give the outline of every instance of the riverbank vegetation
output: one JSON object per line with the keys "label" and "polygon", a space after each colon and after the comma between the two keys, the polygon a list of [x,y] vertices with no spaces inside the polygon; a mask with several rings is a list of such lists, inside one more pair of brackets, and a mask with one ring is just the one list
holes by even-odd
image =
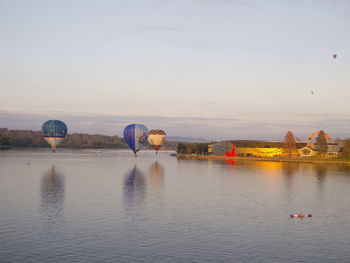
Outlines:
{"label": "riverbank vegetation", "polygon": [[[124,139],[118,136],[95,135],[74,133],[75,134],[68,134],[64,140],[58,145],[58,148],[72,148],[85,149],[89,148],[102,149],[106,148],[121,149],[127,149],[128,147]],[[40,131],[20,130],[9,130],[5,128],[0,128],[0,149],[23,148],[48,148],[50,147],[43,137],[42,133]],[[166,141],[161,149],[166,150],[175,150],[177,146],[178,142],[168,142]],[[147,144],[144,149],[153,149],[151,145]]]}
{"label": "riverbank vegetation", "polygon": [[293,150],[297,149],[296,148],[296,143],[294,134],[290,131],[288,131],[285,136],[284,139],[283,146],[289,154],[289,156],[292,156]]}
{"label": "riverbank vegetation", "polygon": [[177,153],[182,154],[197,154],[204,155],[208,154],[208,149],[209,143],[179,143],[177,146]]}
{"label": "riverbank vegetation", "polygon": [[320,130],[316,139],[316,148],[318,149],[320,156],[325,157],[326,154],[328,150],[328,145],[326,136],[324,131],[322,130]]}
{"label": "riverbank vegetation", "polygon": [[341,155],[341,157],[346,158],[350,158],[350,139],[346,139],[344,144],[343,151]]}
{"label": "riverbank vegetation", "polygon": [[[75,133],[73,134],[68,134],[58,147],[65,148],[127,148],[127,146],[123,139],[117,136],[92,135],[86,134],[81,134]],[[0,144],[2,148],[46,148],[50,147],[43,137],[42,133],[39,131],[17,130],[9,130],[2,128],[4,129],[0,129]]]}

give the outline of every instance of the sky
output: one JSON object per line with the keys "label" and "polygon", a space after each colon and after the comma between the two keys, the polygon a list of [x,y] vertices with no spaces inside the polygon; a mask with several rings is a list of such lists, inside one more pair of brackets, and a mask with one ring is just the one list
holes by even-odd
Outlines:
{"label": "sky", "polygon": [[69,133],[82,132],[121,136],[125,126],[130,123],[143,123],[150,129],[164,129],[169,136],[185,136],[215,140],[234,139],[262,139],[281,140],[289,129],[298,137],[305,138],[315,131],[323,129],[333,138],[350,138],[350,15],[350,0],[191,0],[105,1],[74,0],[66,1],[33,1],[0,0],[0,128],[40,130],[42,123],[49,119],[59,119],[67,123]]}

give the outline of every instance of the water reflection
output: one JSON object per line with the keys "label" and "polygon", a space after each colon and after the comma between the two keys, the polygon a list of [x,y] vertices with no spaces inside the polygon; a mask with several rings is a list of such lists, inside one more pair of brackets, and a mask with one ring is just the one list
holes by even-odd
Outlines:
{"label": "water reflection", "polygon": [[326,164],[316,164],[315,166],[315,170],[316,176],[318,180],[320,186],[322,186],[322,184],[323,184],[326,177],[327,172],[328,168],[328,165]]}
{"label": "water reflection", "polygon": [[235,165],[236,165],[236,161],[234,160],[225,160],[225,162],[228,166],[229,164],[232,170],[233,170]]}
{"label": "water reflection", "polygon": [[298,164],[292,163],[284,163],[282,166],[282,170],[284,174],[288,179],[290,182],[294,176],[294,175],[298,168]]}
{"label": "water reflection", "polygon": [[50,170],[45,173],[42,177],[41,182],[41,195],[40,212],[41,216],[47,220],[50,226],[59,224],[62,220],[64,215],[64,206],[65,184],[65,177],[61,173],[57,171],[54,165],[53,165]]}
{"label": "water reflection", "polygon": [[350,166],[348,165],[339,165],[338,168],[339,166],[339,171],[343,174],[349,176],[350,176]]}
{"label": "water reflection", "polygon": [[298,168],[298,164],[294,163],[284,163],[282,166],[282,171],[287,183],[288,188],[290,188],[293,182],[294,178],[294,176]]}
{"label": "water reflection", "polygon": [[164,170],[162,166],[156,161],[155,163],[151,165],[148,172],[148,176],[150,180],[151,185],[159,188],[159,187],[163,186],[164,182]]}
{"label": "water reflection", "polygon": [[147,175],[149,182],[150,182],[149,195],[157,199],[158,199],[162,189],[163,189],[164,183],[164,169],[156,160],[149,168]]}
{"label": "water reflection", "polygon": [[132,169],[126,174],[124,178],[123,189],[124,204],[128,206],[141,203],[145,200],[147,183],[143,175],[139,169],[137,169],[136,164],[133,169]]}
{"label": "water reflection", "polygon": [[280,162],[251,161],[250,161],[243,160],[238,162],[245,167],[246,167],[251,170],[258,171],[256,172],[264,174],[264,176],[272,178],[277,177],[281,175],[282,163]]}
{"label": "water reflection", "polygon": [[300,166],[296,163],[287,163],[289,162],[281,164],[282,176],[284,180],[286,188],[286,193],[287,193],[290,198],[291,196],[289,195],[293,195],[293,191],[292,186],[293,188],[293,182],[295,178],[295,174],[299,167]]}

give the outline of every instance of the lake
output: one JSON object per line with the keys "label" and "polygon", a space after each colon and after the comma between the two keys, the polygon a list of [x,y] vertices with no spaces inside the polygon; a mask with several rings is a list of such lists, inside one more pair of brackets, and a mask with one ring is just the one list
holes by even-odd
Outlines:
{"label": "lake", "polygon": [[[306,164],[242,161],[233,162],[198,160],[178,160],[167,151],[160,151],[158,155],[151,151],[140,151],[136,160],[130,150],[74,150],[60,149],[54,154],[48,149],[34,150],[16,150],[0,151],[0,262],[303,262],[350,262],[350,166],[323,164]],[[300,213],[312,213],[312,218],[289,218],[289,213]]]}

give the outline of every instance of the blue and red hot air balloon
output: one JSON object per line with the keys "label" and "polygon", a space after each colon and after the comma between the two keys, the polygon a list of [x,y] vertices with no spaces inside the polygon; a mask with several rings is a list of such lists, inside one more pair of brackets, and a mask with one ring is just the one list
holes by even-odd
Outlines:
{"label": "blue and red hot air balloon", "polygon": [[59,120],[48,120],[43,124],[41,128],[44,138],[50,145],[52,149],[52,152],[55,152],[55,149],[58,144],[66,137],[67,133],[67,127],[65,123]]}
{"label": "blue and red hot air balloon", "polygon": [[125,127],[123,135],[126,142],[130,148],[134,153],[136,159],[136,154],[143,146],[147,141],[149,133],[149,132],[148,128],[144,125],[140,124],[131,124]]}

